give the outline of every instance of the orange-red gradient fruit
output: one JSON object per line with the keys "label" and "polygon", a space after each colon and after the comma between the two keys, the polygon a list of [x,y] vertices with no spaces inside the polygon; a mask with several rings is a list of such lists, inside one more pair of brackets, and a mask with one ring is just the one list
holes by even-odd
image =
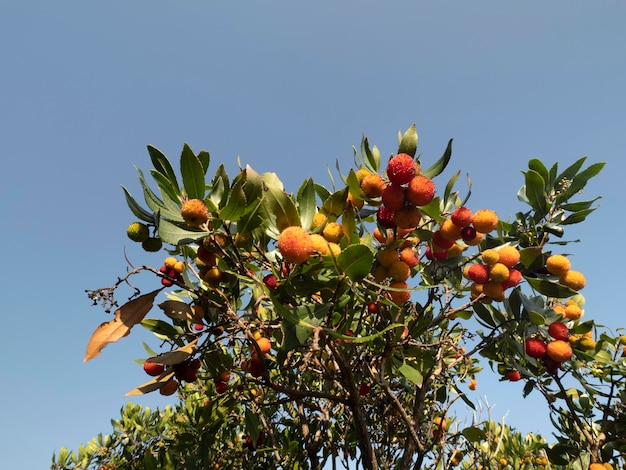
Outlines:
{"label": "orange-red gradient fruit", "polygon": [[416,162],[410,155],[402,153],[391,158],[388,163],[386,171],[389,179],[392,183],[401,185],[409,182],[416,174]]}
{"label": "orange-red gradient fruit", "polygon": [[278,239],[278,248],[286,262],[302,263],[308,260],[314,250],[313,243],[309,234],[304,228],[297,226],[291,226],[282,231]]}
{"label": "orange-red gradient fruit", "polygon": [[481,233],[485,234],[490,232],[496,228],[498,223],[498,217],[496,213],[492,210],[488,209],[482,209],[475,212],[472,224],[477,231]]}
{"label": "orange-red gradient fruit", "polygon": [[413,204],[419,206],[427,205],[433,199],[435,192],[435,186],[432,180],[422,175],[418,175],[409,181],[405,196],[408,201]]}

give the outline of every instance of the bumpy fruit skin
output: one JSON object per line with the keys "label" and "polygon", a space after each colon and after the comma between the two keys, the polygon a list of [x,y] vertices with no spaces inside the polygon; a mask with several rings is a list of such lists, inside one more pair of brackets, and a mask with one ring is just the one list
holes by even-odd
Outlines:
{"label": "bumpy fruit skin", "polygon": [[127,234],[128,238],[135,242],[141,243],[149,238],[149,230],[148,226],[139,222],[135,222],[130,224],[127,228]]}
{"label": "bumpy fruit skin", "polygon": [[387,176],[392,183],[401,185],[409,182],[416,176],[416,162],[410,155],[402,153],[395,156],[389,160],[386,171]]}
{"label": "bumpy fruit skin", "polygon": [[583,274],[577,271],[570,270],[562,274],[559,278],[559,283],[575,291],[578,291],[585,287],[586,283],[586,280]]}
{"label": "bumpy fruit skin", "polygon": [[316,212],[313,217],[313,219],[311,225],[311,230],[318,230],[316,229],[321,228],[327,223],[327,219],[328,220],[326,215],[320,212]]}
{"label": "bumpy fruit skin", "polygon": [[421,219],[421,214],[420,210],[416,207],[411,205],[405,205],[394,213],[394,222],[398,228],[407,229],[414,229],[419,223]]}
{"label": "bumpy fruit skin", "polygon": [[390,283],[389,295],[392,301],[398,305],[401,305],[407,302],[410,298],[410,292],[409,287],[407,283],[402,281],[395,281]]}
{"label": "bumpy fruit skin", "polygon": [[405,196],[409,202],[417,206],[424,206],[431,202],[435,193],[435,186],[433,181],[425,176],[421,175],[418,175],[409,181]]}
{"label": "bumpy fruit skin", "polygon": [[569,330],[567,326],[563,323],[559,321],[555,321],[549,325],[548,333],[553,339],[567,341],[569,340]]}
{"label": "bumpy fruit skin", "polygon": [[478,284],[483,284],[487,282],[489,278],[489,271],[487,266],[483,264],[475,264],[470,266],[467,272],[469,279]]}
{"label": "bumpy fruit skin", "polygon": [[450,248],[454,245],[454,241],[447,240],[442,234],[440,230],[438,230],[434,232],[432,240],[433,244],[440,248],[444,250],[446,250]]}
{"label": "bumpy fruit skin", "polygon": [[327,256],[330,254],[329,243],[325,237],[321,235],[316,233],[310,235],[313,245],[313,252],[317,252],[323,256]]}
{"label": "bumpy fruit skin", "polygon": [[391,210],[396,211],[403,207],[405,203],[405,188],[397,184],[391,184],[386,186],[381,195],[382,204],[383,204]]}
{"label": "bumpy fruit skin", "polygon": [[461,239],[461,232],[462,228],[459,227],[454,224],[451,219],[445,219],[441,224],[439,231],[444,238],[451,241],[455,241]]}
{"label": "bumpy fruit skin", "polygon": [[499,262],[503,264],[509,268],[512,268],[518,264],[520,260],[520,252],[514,247],[510,245],[506,245],[501,247],[498,251],[499,257]]}
{"label": "bumpy fruit skin", "polygon": [[461,228],[466,227],[472,224],[473,220],[473,212],[469,208],[465,207],[459,207],[452,212],[451,216],[451,220],[457,227]]}
{"label": "bumpy fruit skin", "polygon": [[492,266],[491,266],[489,271],[491,280],[495,282],[505,282],[509,277],[510,272],[508,268],[504,264],[500,263],[496,263]]}
{"label": "bumpy fruit skin", "polygon": [[165,367],[161,364],[145,361],[143,365],[143,368],[145,372],[149,375],[154,377],[158,376],[164,372]]}
{"label": "bumpy fruit skin", "polygon": [[405,281],[409,278],[411,273],[410,268],[404,261],[398,260],[391,265],[388,272],[393,281]]}
{"label": "bumpy fruit skin", "polygon": [[564,311],[564,315],[568,320],[572,320],[574,321],[578,320],[583,316],[583,312],[579,305],[575,303],[573,303],[565,306]]}
{"label": "bumpy fruit skin", "polygon": [[381,204],[377,211],[377,223],[381,226],[385,228],[395,228],[396,224],[394,219],[395,217],[395,212],[389,208]]}
{"label": "bumpy fruit skin", "polygon": [[571,264],[568,258],[562,255],[553,255],[548,257],[546,261],[546,268],[549,273],[554,275],[561,276],[571,269]]}
{"label": "bumpy fruit skin", "polygon": [[281,232],[278,239],[278,249],[281,253],[287,262],[300,263],[306,262],[314,251],[313,242],[308,232],[300,226],[290,226]]}
{"label": "bumpy fruit skin", "polygon": [[198,199],[191,199],[183,202],[181,209],[181,215],[188,225],[196,227],[203,225],[208,221],[209,215],[207,208],[204,202]]}
{"label": "bumpy fruit skin", "polygon": [[546,356],[547,350],[547,343],[539,338],[528,338],[525,342],[525,347],[526,353],[530,358],[540,359]]}
{"label": "bumpy fruit skin", "polygon": [[275,290],[278,285],[278,281],[275,275],[271,273],[264,276],[263,280],[264,284],[271,290]]}
{"label": "bumpy fruit skin", "polygon": [[499,254],[497,250],[493,249],[487,249],[482,252],[481,256],[484,263],[488,265],[493,265],[499,261]]}
{"label": "bumpy fruit skin", "polygon": [[547,356],[554,361],[560,363],[564,362],[572,357],[573,353],[571,346],[568,341],[559,340],[556,340],[548,342],[547,347]]}
{"label": "bumpy fruit skin", "polygon": [[497,227],[498,221],[498,217],[496,213],[492,210],[488,209],[482,209],[475,212],[472,224],[477,231],[484,234],[488,233],[492,231]]}
{"label": "bumpy fruit skin", "polygon": [[162,247],[162,242],[160,238],[158,237],[151,237],[142,242],[142,247],[145,251],[150,252],[158,252]]}
{"label": "bumpy fruit skin", "polygon": [[339,243],[343,237],[344,233],[341,224],[334,222],[329,222],[324,228],[322,233],[324,238],[329,242],[335,243]]}
{"label": "bumpy fruit skin", "polygon": [[502,284],[505,290],[506,289],[517,286],[522,280],[523,277],[520,271],[516,269],[510,269],[509,272],[509,276],[507,280],[502,283]]}
{"label": "bumpy fruit skin", "polygon": [[381,196],[383,191],[386,186],[384,179],[377,173],[370,173],[363,178],[360,183],[361,189],[367,198],[377,198]]}

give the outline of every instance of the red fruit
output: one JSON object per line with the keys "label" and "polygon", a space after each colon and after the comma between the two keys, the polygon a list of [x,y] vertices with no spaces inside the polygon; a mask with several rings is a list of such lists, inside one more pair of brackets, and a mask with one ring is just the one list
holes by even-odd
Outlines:
{"label": "red fruit", "polygon": [[456,209],[451,215],[451,219],[455,226],[463,228],[472,224],[473,218],[473,213],[469,208],[465,207],[460,207]]}
{"label": "red fruit", "polygon": [[187,382],[192,382],[196,381],[198,377],[198,371],[193,369],[189,368],[176,374],[176,377]]}
{"label": "red fruit", "polygon": [[264,441],[264,433],[260,431],[255,444],[252,439],[248,434],[245,439],[245,444],[246,448],[250,451],[254,451],[257,448],[263,445]]}
{"label": "red fruit", "polygon": [[195,358],[189,362],[189,366],[188,367],[193,370],[197,370],[201,368],[202,364],[202,363],[201,359],[197,358]]}
{"label": "red fruit", "polygon": [[204,325],[202,324],[194,324],[193,326],[194,330],[198,331],[202,331],[204,329]]}
{"label": "red fruit", "polygon": [[514,382],[518,381],[521,379],[521,375],[520,372],[515,370],[516,371],[509,371],[507,375],[508,380]]}
{"label": "red fruit", "polygon": [[509,276],[507,280],[502,283],[504,289],[505,289],[517,286],[521,281],[523,277],[520,271],[516,269],[510,269],[509,272]]}
{"label": "red fruit", "polygon": [[146,373],[151,376],[158,376],[163,373],[165,368],[164,365],[151,362],[145,361],[143,365],[143,368]]}
{"label": "red fruit", "polygon": [[370,302],[368,305],[368,313],[373,314],[379,313],[379,306],[377,302]]}
{"label": "red fruit", "polygon": [[220,393],[219,394],[226,392],[227,388],[227,384],[221,381],[216,381],[215,386],[216,393]]}
{"label": "red fruit", "polygon": [[461,229],[461,238],[466,242],[474,240],[476,236],[476,231],[474,227],[470,226],[466,226]]}
{"label": "red fruit", "polygon": [[169,287],[173,285],[173,281],[170,281],[172,280],[166,278],[162,278],[161,281],[162,285],[166,287]]}
{"label": "red fruit", "polygon": [[443,249],[446,250],[450,248],[454,245],[454,241],[445,239],[439,230],[435,232],[434,233],[432,240],[434,244],[438,247]]}
{"label": "red fruit", "polygon": [[569,330],[567,326],[563,323],[559,321],[556,321],[549,325],[548,332],[549,335],[556,340],[560,340],[567,341],[569,340]]}
{"label": "red fruit", "polygon": [[263,281],[267,287],[271,290],[273,290],[277,287],[278,283],[276,276],[273,274],[267,274],[263,279]]}
{"label": "red fruit", "polygon": [[546,356],[542,360],[544,367],[545,367],[547,372],[552,375],[557,375],[558,372],[561,366],[561,362],[556,361],[551,358]]}
{"label": "red fruit", "polygon": [[400,185],[405,184],[412,180],[416,173],[416,168],[414,159],[409,154],[398,154],[389,160],[386,171],[389,179],[392,183]]}
{"label": "red fruit", "polygon": [[364,396],[369,394],[370,392],[370,386],[367,384],[364,383],[360,385],[359,390],[359,395]]}
{"label": "red fruit", "polygon": [[262,375],[262,371],[261,364],[259,359],[255,357],[253,357],[250,361],[248,367],[248,372],[254,377],[259,377]]}
{"label": "red fruit", "polygon": [[197,257],[204,263],[209,266],[214,266],[216,262],[216,254],[213,252],[208,251],[203,245],[200,245],[197,251]]}
{"label": "red fruit", "polygon": [[159,268],[159,272],[163,273],[161,274],[166,274],[168,272],[168,268],[164,266],[162,266]]}
{"label": "red fruit", "polygon": [[545,358],[547,350],[547,343],[539,338],[530,338],[526,340],[525,345],[526,354],[530,357],[537,359]]}
{"label": "red fruit", "polygon": [[396,212],[383,205],[381,205],[377,212],[377,221],[379,225],[385,228],[395,228],[396,224],[394,220],[395,213]]}
{"label": "red fruit", "polygon": [[386,186],[382,193],[382,202],[386,207],[395,212],[404,206],[405,200],[405,189],[401,186],[397,184],[392,184]]}
{"label": "red fruit", "polygon": [[487,266],[480,263],[478,263],[471,266],[468,270],[467,275],[469,279],[478,284],[483,284],[487,282],[489,278],[489,270]]}
{"label": "red fruit", "polygon": [[427,247],[424,256],[429,260],[442,260],[446,259],[447,255],[447,251],[435,251],[433,252],[430,247]]}

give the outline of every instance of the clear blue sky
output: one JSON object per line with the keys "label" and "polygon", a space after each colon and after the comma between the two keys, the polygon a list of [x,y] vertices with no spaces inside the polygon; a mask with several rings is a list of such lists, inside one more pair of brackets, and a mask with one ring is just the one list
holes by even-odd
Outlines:
{"label": "clear blue sky", "polygon": [[[196,150],[209,149],[215,166],[222,162],[234,170],[237,156],[259,171],[276,171],[292,190],[309,175],[327,184],[327,167],[338,159],[344,169],[352,163],[352,147],[364,133],[387,155],[397,149],[396,133],[416,122],[424,162],[440,157],[449,138],[454,138],[452,170],[470,174],[475,187],[471,207],[494,207],[504,219],[522,207],[515,198],[527,160],[536,157],[565,165],[586,154],[590,161],[608,161],[605,172],[590,183],[586,196],[603,195],[602,205],[585,226],[571,230],[566,236],[584,240],[572,249],[574,263],[588,278],[586,316],[613,327],[626,324],[623,314],[623,233],[626,109],[625,3],[615,1],[597,2],[398,2],[369,1],[271,2],[56,1],[0,0],[0,138],[1,244],[3,248],[0,402],[4,408],[0,445],[3,468],[47,469],[53,451],[63,445],[74,448],[99,432],[106,432],[126,400],[123,394],[146,378],[132,359],[145,356],[140,341],[151,339],[138,331],[85,365],[82,360],[89,335],[107,317],[84,296],[84,290],[109,285],[125,270],[124,247],[135,263],[159,263],[163,255],[146,255],[126,240],[125,226],[134,219],[124,205],[120,183],[138,193],[134,165],[149,168],[146,144],[154,144],[176,160],[185,140]],[[521,400],[521,384],[501,384],[481,375],[476,395],[487,396],[496,419],[509,412],[508,422],[522,431],[548,431],[548,421],[541,418],[541,401]],[[163,405],[166,400],[151,395],[140,401],[151,406]]]}

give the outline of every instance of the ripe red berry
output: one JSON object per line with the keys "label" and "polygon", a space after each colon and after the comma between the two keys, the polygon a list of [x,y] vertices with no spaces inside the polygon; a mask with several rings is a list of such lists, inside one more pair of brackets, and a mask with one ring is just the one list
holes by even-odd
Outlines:
{"label": "ripe red berry", "polygon": [[451,219],[454,225],[461,228],[469,226],[473,220],[473,213],[469,208],[465,207],[459,207],[453,211],[451,215]]}
{"label": "ripe red berry", "polygon": [[202,331],[204,329],[204,325],[202,324],[194,324],[193,327],[195,331]]}
{"label": "ripe red berry", "polygon": [[201,368],[202,366],[202,362],[200,358],[195,358],[189,362],[189,368],[193,370],[197,370]]}
{"label": "ripe red berry", "polygon": [[521,379],[521,375],[519,371],[513,370],[515,371],[509,371],[507,375],[508,380],[514,382],[518,381]]}
{"label": "ripe red berry", "polygon": [[560,340],[567,341],[569,340],[569,330],[567,326],[563,323],[559,321],[556,321],[549,325],[548,332],[549,335],[556,340]]}
{"label": "ripe red berry", "polygon": [[145,361],[143,365],[143,368],[146,373],[151,376],[157,376],[163,373],[165,368],[164,365],[151,362]]}
{"label": "ripe red berry", "polygon": [[370,302],[368,305],[368,313],[373,314],[379,313],[379,306],[377,302]]}
{"label": "ripe red berry", "polygon": [[394,220],[395,215],[395,211],[391,210],[387,207],[381,204],[377,212],[377,221],[379,225],[385,228],[395,228],[396,224]]}
{"label": "ripe red berry", "polygon": [[278,283],[276,276],[273,274],[267,274],[263,279],[264,284],[271,290],[273,290],[277,287]]}
{"label": "ripe red berry", "polygon": [[359,395],[364,396],[369,394],[370,392],[370,387],[368,384],[362,383],[359,388]]}
{"label": "ripe red berry", "polygon": [[215,386],[216,393],[220,393],[219,394],[226,392],[227,388],[227,384],[221,381],[216,381]]}
{"label": "ripe red berry", "polygon": [[483,284],[487,282],[489,278],[489,270],[487,266],[480,263],[478,263],[473,265],[468,269],[467,274],[470,280],[478,284]]}
{"label": "ripe red berry", "polygon": [[196,369],[188,368],[175,375],[181,380],[183,380],[187,382],[192,382],[196,381],[198,377],[198,373]]}
{"label": "ripe red berry", "polygon": [[405,184],[412,180],[416,173],[416,167],[414,159],[410,155],[401,153],[391,158],[388,163],[386,171],[389,179],[392,183],[400,185]]}
{"label": "ripe red berry", "polygon": [[525,343],[526,354],[530,357],[538,359],[544,358],[546,354],[547,350],[547,346],[546,342],[538,338],[528,338]]}
{"label": "ripe red berry", "polygon": [[476,231],[474,227],[470,226],[466,226],[461,229],[461,237],[465,242],[473,240],[476,236]]}

